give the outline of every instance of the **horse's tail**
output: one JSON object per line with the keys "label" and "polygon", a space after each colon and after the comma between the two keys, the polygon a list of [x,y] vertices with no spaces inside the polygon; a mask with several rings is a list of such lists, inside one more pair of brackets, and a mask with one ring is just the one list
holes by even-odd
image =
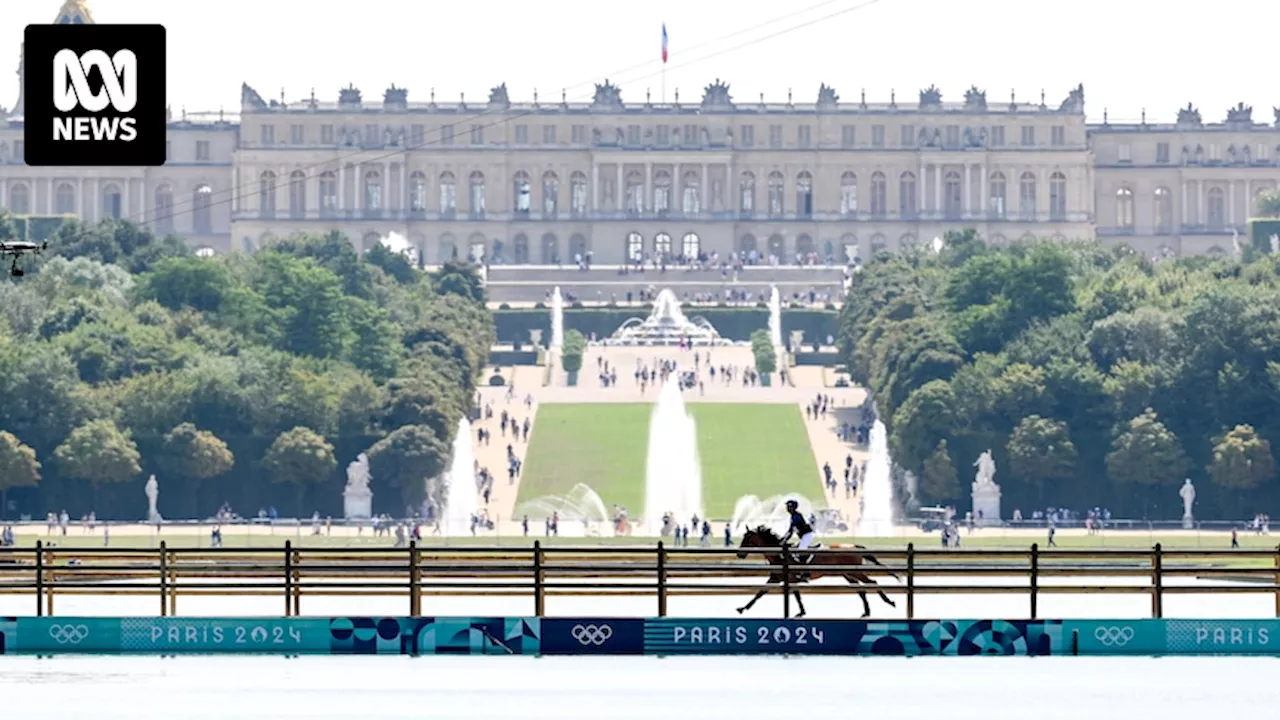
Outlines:
{"label": "horse's tail", "polygon": [[[871,563],[881,567],[887,567],[877,558],[873,554],[866,552],[859,553],[863,558]],[[895,579],[900,581],[902,579],[891,570],[887,573]],[[866,550],[865,546],[855,545],[854,548],[865,551]]]}

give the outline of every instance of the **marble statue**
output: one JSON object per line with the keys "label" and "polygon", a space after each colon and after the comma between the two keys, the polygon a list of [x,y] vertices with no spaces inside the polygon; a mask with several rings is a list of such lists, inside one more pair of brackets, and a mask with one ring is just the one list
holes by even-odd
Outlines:
{"label": "marble statue", "polygon": [[163,519],[157,509],[158,497],[158,483],[155,475],[151,474],[144,487],[144,491],[148,501],[148,522],[159,522]]}
{"label": "marble statue", "polygon": [[996,473],[996,465],[989,449],[979,456],[973,465],[979,469],[975,476],[975,485],[994,485],[994,477]]}
{"label": "marble statue", "polygon": [[1196,496],[1196,490],[1191,480],[1187,478],[1180,490],[1179,494],[1183,502],[1184,512],[1182,519],[1182,524],[1184,529],[1191,529],[1194,525],[1194,519],[1192,510]]}
{"label": "marble statue", "polygon": [[974,481],[971,486],[972,510],[975,522],[979,525],[1001,525],[1001,489],[994,481],[996,466],[990,450],[981,454],[974,464],[977,469]]}
{"label": "marble statue", "polygon": [[344,517],[351,519],[367,519],[372,517],[372,500],[373,494],[370,488],[371,475],[368,456],[362,452],[347,468],[347,482],[343,492],[344,504]]}

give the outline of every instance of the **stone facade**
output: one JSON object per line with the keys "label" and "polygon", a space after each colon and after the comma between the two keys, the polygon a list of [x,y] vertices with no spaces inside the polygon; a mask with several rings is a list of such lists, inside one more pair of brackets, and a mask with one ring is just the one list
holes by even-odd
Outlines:
{"label": "stone facade", "polygon": [[[557,264],[590,250],[597,263],[618,263],[631,256],[756,249],[791,262],[799,254],[840,261],[933,238],[954,227],[974,227],[995,243],[1033,236],[1127,242],[1148,255],[1229,251],[1233,230],[1243,234],[1253,196],[1280,181],[1280,131],[1252,120],[1249,107],[1233,108],[1224,124],[1205,124],[1190,106],[1174,125],[1085,123],[1083,86],[1058,103],[990,100],[975,86],[951,103],[934,87],[889,102],[848,101],[824,84],[810,102],[734,99],[729,84],[716,80],[697,99],[662,103],[631,98],[606,80],[585,103],[559,98],[512,102],[503,84],[480,100],[410,102],[408,90],[391,86],[378,98],[366,99],[357,87],[341,89],[336,100],[267,101],[249,85],[242,86],[238,118],[186,116],[170,125],[170,160],[163,168],[29,168],[21,164],[21,114],[14,112],[0,129],[0,206],[14,211],[140,218],[213,250],[253,250],[269,237],[338,229],[363,248],[392,231],[406,236],[427,264],[470,253],[500,264]],[[92,22],[81,0],[67,0],[57,21]]]}

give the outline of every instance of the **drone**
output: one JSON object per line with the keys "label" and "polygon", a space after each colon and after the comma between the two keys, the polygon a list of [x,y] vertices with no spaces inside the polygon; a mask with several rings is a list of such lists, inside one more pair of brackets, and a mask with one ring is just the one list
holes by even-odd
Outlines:
{"label": "drone", "polygon": [[18,267],[18,259],[25,254],[38,255],[48,248],[47,241],[40,243],[25,241],[12,241],[8,242],[0,241],[0,257],[7,255],[13,256],[13,261],[10,272],[12,277],[23,277],[24,271]]}

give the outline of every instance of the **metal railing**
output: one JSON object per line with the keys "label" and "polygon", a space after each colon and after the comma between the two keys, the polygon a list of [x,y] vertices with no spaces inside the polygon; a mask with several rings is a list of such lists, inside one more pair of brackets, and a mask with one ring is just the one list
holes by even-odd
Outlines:
{"label": "metal railing", "polygon": [[[920,550],[910,543],[905,550],[877,550],[874,555],[884,565],[862,563],[861,552],[846,548],[820,548],[810,564],[798,567],[784,554],[780,565],[765,565],[763,554],[777,555],[778,549],[650,547],[544,547],[536,541],[531,548],[473,547],[343,548],[300,548],[287,541],[283,548],[240,549],[142,548],[55,548],[38,542],[34,549],[0,548],[0,594],[33,596],[37,616],[54,615],[56,596],[87,595],[151,596],[159,600],[161,617],[177,615],[179,596],[277,596],[283,600],[285,616],[300,616],[303,596],[407,597],[409,615],[420,616],[424,596],[514,596],[531,598],[533,615],[544,616],[548,596],[655,597],[657,616],[666,616],[671,597],[744,595],[767,588],[783,592],[784,617],[790,617],[792,590],[809,594],[850,594],[871,589],[865,585],[799,585],[800,572],[836,576],[855,573],[871,580],[897,579],[874,588],[891,595],[905,596],[907,618],[915,618],[916,599],[923,595],[1010,594],[1027,596],[1030,619],[1038,618],[1040,597],[1052,594],[1140,594],[1150,596],[1152,618],[1162,618],[1167,595],[1270,594],[1280,618],[1280,548],[1261,550],[1166,550],[1159,544],[1144,550],[1017,549],[1013,550]],[[1170,579],[1205,578],[1234,581],[1234,585],[1168,584]],[[1022,580],[993,585],[964,581],[979,577]],[[1141,578],[1138,584],[1115,584],[1117,579]],[[774,574],[774,585],[762,583],[768,574]]]}

